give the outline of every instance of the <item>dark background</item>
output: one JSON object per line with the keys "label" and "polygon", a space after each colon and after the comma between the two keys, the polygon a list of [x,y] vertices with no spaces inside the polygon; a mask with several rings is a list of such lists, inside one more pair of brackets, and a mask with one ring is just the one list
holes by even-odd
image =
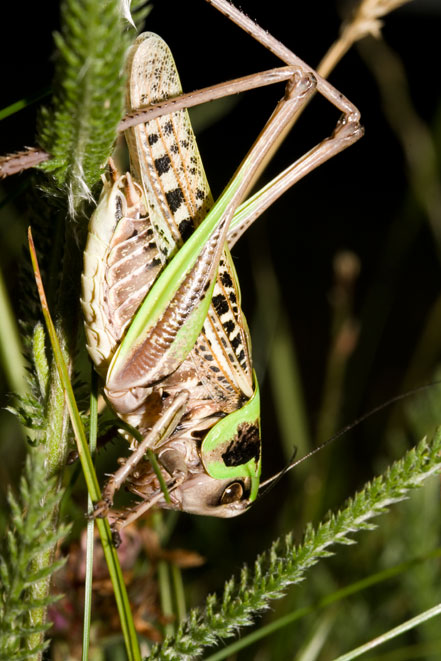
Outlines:
{"label": "dark background", "polygon": [[[360,142],[313,173],[277,202],[234,249],[245,310],[250,323],[263,398],[264,476],[280,469],[290,452],[280,441],[280,423],[267,369],[272,353],[272,338],[260,327],[255,305],[259,302],[264,315],[276,319],[280,311],[272,300],[262,300],[254,275],[263,261],[277,275],[282,309],[287,313],[291,350],[296,352],[307,421],[313,446],[317,440],[317,422],[323,415],[324,400],[331,390],[324,385],[335,317],[332,312],[333,258],[342,250],[352,251],[360,259],[360,275],[354,285],[351,314],[360,324],[358,343],[345,365],[336,395],[341,403],[332,421],[332,432],[401,391],[435,380],[441,345],[436,319],[415,365],[415,353],[430,313],[434,311],[440,292],[440,249],[421,200],[432,199],[432,220],[441,227],[441,202],[431,190],[434,180],[422,173],[427,162],[421,162],[421,139],[415,125],[428,135],[439,161],[441,128],[439,58],[441,3],[417,0],[387,16],[382,34],[406,73],[410,105],[386,119],[377,81],[368,65],[376,51],[374,39],[369,40],[370,57],[354,48],[342,60],[329,80],[359,107],[366,133]],[[419,399],[424,413],[418,412],[418,422],[410,424],[402,406],[398,412],[390,406],[305,465],[295,478],[288,478],[241,520],[219,522],[182,516],[176,530],[176,544],[198,549],[207,559],[207,566],[189,578],[190,600],[199,601],[208,589],[217,589],[234,569],[266,547],[274,536],[294,528],[299,535],[308,510],[316,523],[327,508],[339,506],[348,495],[437,422],[437,416],[425,417],[425,402]],[[166,2],[156,1],[145,28],[160,33],[172,47],[185,92],[277,65],[277,59],[201,0]],[[53,68],[51,32],[58,27],[58,3],[29,3],[9,7],[16,15],[4,29],[2,87],[3,106],[49,87]],[[281,86],[240,95],[229,112],[212,104],[220,119],[212,122],[203,111],[197,111],[196,126],[201,153],[215,196],[220,193],[283,92]],[[338,35],[344,5],[328,1],[312,3],[242,1],[240,8],[314,67]],[[14,305],[17,298],[17,265],[25,239],[26,222],[19,195],[27,175],[20,175],[1,185],[2,197],[13,197],[0,216],[2,266]],[[315,99],[286,141],[269,170],[273,175],[331,132],[339,115],[324,101]],[[0,123],[1,153],[34,144],[36,104]],[[402,83],[391,74],[388,88],[395,99]],[[409,146],[407,159],[396,131],[400,131]],[[420,200],[413,193],[415,177],[419,180]],[[6,396],[9,385],[3,380],[2,389]],[[294,443],[303,451],[303,438]],[[311,493],[315,505],[305,503]],[[409,175],[409,157],[415,167]]]}

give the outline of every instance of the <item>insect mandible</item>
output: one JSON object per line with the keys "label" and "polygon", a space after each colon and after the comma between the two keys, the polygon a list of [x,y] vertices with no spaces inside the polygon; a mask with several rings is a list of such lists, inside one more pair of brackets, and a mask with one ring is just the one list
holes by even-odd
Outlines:
{"label": "insect mandible", "polygon": [[[106,484],[101,501],[95,505],[95,516],[107,516],[115,492],[124,482],[141,500],[131,509],[113,515],[112,526],[115,533],[153,505],[204,515],[232,517],[243,513],[258,496],[261,465],[259,388],[252,366],[249,332],[241,306],[240,290],[230,251],[237,239],[272,202],[303,176],[362,136],[357,109],[327,82],[273,38],[223,0],[211,2],[284,60],[290,68],[285,94],[219,200],[214,205],[186,110],[174,111],[129,128],[126,132],[132,172],[120,174],[111,161],[99,203],[90,221],[84,261],[82,302],[88,351],[105,385],[104,394],[118,416],[141,433],[143,441],[131,443],[132,454]],[[245,198],[270,151],[297,113],[318,90],[344,113],[332,136],[319,143],[253,197]],[[161,38],[151,32],[139,35],[128,56],[127,110],[134,111],[180,95],[182,90],[171,53]],[[167,499],[145,454],[149,449],[156,455],[169,492]]]}

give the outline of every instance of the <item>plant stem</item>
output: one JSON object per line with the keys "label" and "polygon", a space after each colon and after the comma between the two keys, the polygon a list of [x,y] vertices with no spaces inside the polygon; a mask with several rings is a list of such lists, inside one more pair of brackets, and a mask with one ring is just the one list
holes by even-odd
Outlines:
{"label": "plant stem", "polygon": [[5,370],[9,386],[12,391],[19,395],[23,395],[27,392],[26,375],[26,362],[23,356],[23,350],[18,329],[4,282],[2,273],[0,270],[0,317],[1,321],[0,328],[0,356],[2,364]]}

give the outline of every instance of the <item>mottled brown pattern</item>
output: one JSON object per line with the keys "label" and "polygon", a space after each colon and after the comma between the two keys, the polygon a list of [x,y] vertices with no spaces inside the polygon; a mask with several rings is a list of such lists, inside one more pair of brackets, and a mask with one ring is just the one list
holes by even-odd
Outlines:
{"label": "mottled brown pattern", "polygon": [[[253,384],[248,331],[240,305],[240,295],[235,271],[227,246],[223,251],[214,288],[213,298],[201,333],[186,359],[172,372],[164,358],[181,328],[185,328],[186,316],[191,307],[195,307],[211,288],[205,272],[214,274],[219,253],[218,243],[204,245],[191,273],[163,315],[124,366],[124,378],[116,378],[120,391],[108,384],[106,394],[119,416],[146,436],[180,393],[188,392],[188,402],[176,428],[166,440],[167,445],[182,450],[188,472],[197,475],[204,471],[199,452],[200,444],[207,432],[220,418],[239,409],[253,393]],[[99,288],[101,329],[89,324],[89,337],[103,333],[114,338],[111,354],[115,351],[147,294],[163,269],[207,214],[213,203],[193,132],[186,111],[178,111],[132,128],[125,132],[131,155],[132,178],[143,192],[141,201],[135,206],[116,200],[115,214],[118,221],[105,253],[103,278]],[[129,111],[177,95],[181,92],[179,79],[169,49],[156,35],[147,34],[140,37],[129,55],[130,84],[127,101]],[[148,462],[142,459],[130,475],[129,484],[135,493],[147,499],[158,486]],[[144,375],[164,362],[160,378],[147,381]],[[138,386],[127,388],[126,383]],[[218,497],[213,493],[213,504]],[[130,194],[127,186],[123,193]],[[219,226],[213,234],[220,233]]]}

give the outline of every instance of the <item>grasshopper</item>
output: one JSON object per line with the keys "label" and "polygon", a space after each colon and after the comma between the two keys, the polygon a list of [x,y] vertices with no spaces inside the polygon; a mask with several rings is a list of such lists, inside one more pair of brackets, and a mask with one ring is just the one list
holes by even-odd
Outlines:
{"label": "grasshopper", "polygon": [[[110,160],[100,200],[90,220],[82,280],[82,298],[88,351],[104,383],[105,396],[119,417],[139,431],[143,442],[131,441],[132,454],[108,480],[101,501],[95,505],[95,516],[106,516],[113,503],[114,492],[124,483],[141,499],[131,510],[114,514],[112,526],[117,539],[118,531],[153,505],[204,515],[231,517],[241,514],[255,501],[260,487],[261,455],[259,389],[252,367],[250,336],[242,309],[240,290],[230,252],[237,239],[279,195],[310,171],[360,138],[359,111],[340,93],[272,37],[224,0],[211,0],[214,5],[283,59],[290,69],[285,94],[219,200],[213,202],[186,109],[169,112],[131,127],[126,132],[132,172],[120,174]],[[253,197],[245,197],[258,174],[294,118],[317,90],[325,96],[344,113],[332,136],[319,143]],[[128,56],[127,108],[130,113],[180,96],[182,92],[172,54],[162,39],[151,32],[139,35]],[[147,448],[155,453],[169,493],[164,493],[146,455]]]}

